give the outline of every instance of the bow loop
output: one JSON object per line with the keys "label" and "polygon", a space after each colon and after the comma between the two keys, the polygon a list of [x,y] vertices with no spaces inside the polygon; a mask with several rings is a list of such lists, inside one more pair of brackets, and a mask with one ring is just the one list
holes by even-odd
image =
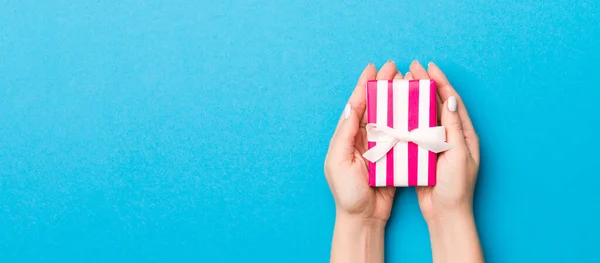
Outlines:
{"label": "bow loop", "polygon": [[451,148],[452,146],[446,142],[446,137],[445,128],[442,126],[419,128],[409,131],[404,131],[392,128],[387,126],[374,123],[369,123],[366,127],[368,141],[376,142],[376,145],[363,154],[364,158],[372,162],[376,162],[384,156],[399,142],[411,142],[426,150],[438,153],[445,151]]}

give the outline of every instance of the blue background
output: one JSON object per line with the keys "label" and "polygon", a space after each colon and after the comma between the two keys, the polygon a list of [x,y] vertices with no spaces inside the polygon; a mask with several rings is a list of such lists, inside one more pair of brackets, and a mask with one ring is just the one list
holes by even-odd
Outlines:
{"label": "blue background", "polygon": [[[589,262],[597,259],[597,246],[600,242],[597,156],[597,103],[600,92],[600,1],[587,1],[291,1],[241,0],[221,1],[3,1],[0,12],[0,262],[327,262],[334,219],[334,204],[323,174],[323,161],[332,131],[363,67],[370,61],[379,66],[392,58],[405,73],[411,60],[434,61],[445,71],[466,102],[482,142],[482,164],[476,194],[476,216],[487,262]],[[387,262],[426,262],[431,260],[427,228],[418,208],[413,190],[404,189],[397,197],[386,235]]]}

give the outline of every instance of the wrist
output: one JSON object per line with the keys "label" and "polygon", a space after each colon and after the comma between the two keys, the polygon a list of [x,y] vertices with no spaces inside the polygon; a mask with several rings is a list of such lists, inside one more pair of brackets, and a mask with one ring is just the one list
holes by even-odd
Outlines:
{"label": "wrist", "polygon": [[427,214],[423,214],[425,220],[430,228],[433,227],[442,227],[446,225],[450,225],[468,219],[473,218],[473,210],[471,205],[464,204],[466,205],[454,206],[450,208],[436,209],[432,212]]}
{"label": "wrist", "polygon": [[385,221],[379,219],[367,218],[361,216],[342,213],[336,213],[336,219],[335,223],[331,254],[331,262],[342,262],[346,263],[357,262],[383,262]]}
{"label": "wrist", "polygon": [[483,257],[473,213],[472,209],[470,208],[456,209],[445,211],[427,220],[432,248],[433,260],[435,263],[446,262],[483,262]]}
{"label": "wrist", "polygon": [[468,216],[473,214],[473,210],[472,201],[463,200],[465,201],[441,201],[429,203],[421,204],[420,203],[423,216],[428,225],[447,221],[451,220],[455,218]]}
{"label": "wrist", "polygon": [[448,232],[458,228],[463,228],[467,226],[474,225],[474,216],[472,210],[464,209],[462,210],[453,210],[438,214],[426,220],[430,234],[434,238],[438,235],[443,235]]}
{"label": "wrist", "polygon": [[361,229],[369,231],[381,230],[384,231],[387,221],[375,218],[371,218],[360,215],[351,214],[344,212],[336,212],[336,218],[335,222],[336,226],[340,226],[346,228]]}

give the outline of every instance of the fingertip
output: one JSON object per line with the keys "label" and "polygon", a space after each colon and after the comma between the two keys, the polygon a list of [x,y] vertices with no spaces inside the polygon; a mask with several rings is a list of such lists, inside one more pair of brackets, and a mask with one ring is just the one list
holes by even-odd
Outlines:
{"label": "fingertip", "polygon": [[346,104],[343,114],[343,116],[344,120],[348,119],[350,116],[352,109],[352,108],[351,104]]}
{"label": "fingertip", "polygon": [[376,67],[374,63],[370,62],[369,62],[365,68],[372,68],[376,70]]}
{"label": "fingertip", "polygon": [[455,145],[460,144],[464,144],[465,140],[463,131],[461,118],[456,110],[458,105],[457,104],[456,96],[453,100],[451,96],[450,98],[443,103],[443,107],[441,119],[441,125],[446,128],[448,142]]}
{"label": "fingertip", "polygon": [[414,79],[427,79],[430,77],[429,76],[427,72],[423,66],[416,60],[415,60],[411,63],[410,68],[410,70],[412,74]]}
{"label": "fingertip", "polygon": [[450,96],[448,99],[447,107],[449,111],[454,112],[458,111],[457,110],[457,100],[455,96]]}
{"label": "fingertip", "polygon": [[432,71],[437,71],[435,70],[439,71],[439,69],[435,63],[433,62],[429,62],[427,65],[427,71],[431,78],[432,77],[433,79],[432,74],[433,76]]}
{"label": "fingertip", "polygon": [[435,81],[437,86],[438,94],[442,100],[447,100],[451,96],[457,96],[456,92],[450,84],[448,79],[439,67],[435,63],[431,62],[428,67],[428,72],[431,79]]}
{"label": "fingertip", "polygon": [[361,77],[375,76],[377,73],[377,69],[375,65],[371,62],[367,64],[367,65],[363,70]]}
{"label": "fingertip", "polygon": [[375,79],[377,75],[377,69],[373,63],[369,63],[363,70],[358,80],[357,87],[358,89],[362,89],[365,86],[367,81]]}
{"label": "fingertip", "polygon": [[435,63],[431,62],[428,65],[428,72],[431,78],[435,80],[438,85],[445,85],[449,82],[448,81],[444,74],[441,70]]}
{"label": "fingertip", "polygon": [[393,79],[396,73],[397,73],[397,69],[395,63],[388,61],[383,65],[377,74],[377,79],[380,80],[386,80]]}
{"label": "fingertip", "polygon": [[414,75],[414,69],[415,69],[421,64],[417,61],[419,60],[413,60],[409,66],[410,73],[411,71]]}

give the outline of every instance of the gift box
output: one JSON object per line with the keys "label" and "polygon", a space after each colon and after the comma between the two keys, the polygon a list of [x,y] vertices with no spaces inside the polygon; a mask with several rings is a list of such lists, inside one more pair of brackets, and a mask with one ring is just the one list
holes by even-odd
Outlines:
{"label": "gift box", "polygon": [[367,130],[368,150],[363,156],[368,160],[369,184],[374,187],[391,186],[401,187],[410,186],[434,186],[436,182],[436,175],[437,153],[446,150],[451,146],[445,142],[445,128],[437,125],[436,83],[432,80],[376,80],[368,81],[366,85],[367,109]]}

